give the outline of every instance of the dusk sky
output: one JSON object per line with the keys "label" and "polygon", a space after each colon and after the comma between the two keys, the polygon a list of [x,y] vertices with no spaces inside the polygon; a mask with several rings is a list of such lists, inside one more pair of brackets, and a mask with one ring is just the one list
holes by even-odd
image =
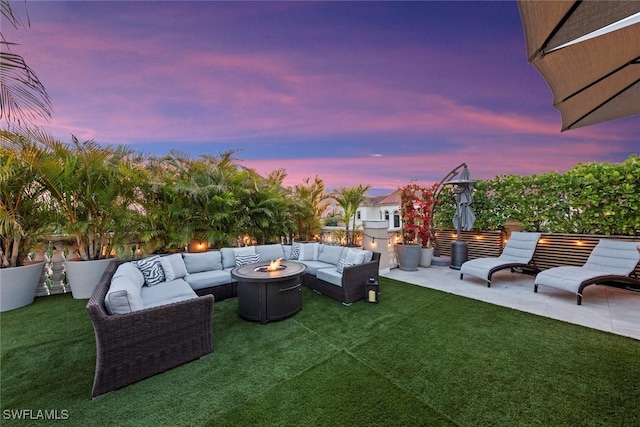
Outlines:
{"label": "dusk sky", "polygon": [[[527,61],[522,27],[516,1],[484,2],[151,2],[27,1],[31,29],[14,31],[3,24],[3,34],[22,45],[14,48],[38,74],[53,100],[53,119],[38,123],[62,140],[70,141],[72,135],[106,144],[126,144],[148,154],[165,155],[173,148],[193,157],[235,149],[242,164],[264,175],[281,167],[287,171],[286,185],[301,184],[304,177],[323,179],[328,190],[344,186],[371,185],[371,194],[389,193],[413,179],[425,184],[436,182],[460,162],[467,162],[472,178],[489,179],[502,174],[531,174],[566,170],[580,162],[619,162],[640,151],[640,116],[561,133],[561,116],[552,106],[552,95],[541,76]],[[11,3],[24,20],[25,3],[21,1]]]}

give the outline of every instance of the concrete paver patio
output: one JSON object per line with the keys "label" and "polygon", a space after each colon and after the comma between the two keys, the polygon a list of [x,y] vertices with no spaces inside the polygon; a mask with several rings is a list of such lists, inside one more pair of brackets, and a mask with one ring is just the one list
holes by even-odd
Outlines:
{"label": "concrete paver patio", "polygon": [[486,282],[480,279],[466,276],[463,280],[459,280],[460,272],[451,268],[434,266],[427,268],[421,268],[413,272],[404,271],[397,268],[381,276],[478,300],[604,331],[640,340],[640,293],[606,286],[591,285],[584,289],[582,305],[577,305],[574,294],[540,286],[537,294],[533,292],[533,276],[511,272],[507,270],[494,273],[491,288],[486,287]]}

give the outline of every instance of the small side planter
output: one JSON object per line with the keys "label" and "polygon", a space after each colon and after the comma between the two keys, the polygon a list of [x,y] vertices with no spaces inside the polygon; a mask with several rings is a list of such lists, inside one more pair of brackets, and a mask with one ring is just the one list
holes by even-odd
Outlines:
{"label": "small side planter", "polygon": [[421,254],[419,264],[420,267],[430,267],[432,263],[434,248],[430,247],[428,248],[421,248]]}
{"label": "small side planter", "polygon": [[33,303],[44,265],[44,262],[37,263],[23,266],[6,268],[0,269],[0,312],[3,312],[23,307]]}

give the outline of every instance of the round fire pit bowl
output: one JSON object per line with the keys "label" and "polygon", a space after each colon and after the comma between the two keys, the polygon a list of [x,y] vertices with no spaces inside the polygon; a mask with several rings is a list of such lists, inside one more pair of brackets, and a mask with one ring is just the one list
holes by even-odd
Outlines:
{"label": "round fire pit bowl", "polygon": [[237,294],[239,315],[246,320],[256,321],[262,324],[290,317],[300,311],[302,303],[302,277],[306,270],[306,266],[301,263],[290,261],[281,261],[280,266],[276,271],[267,271],[270,262],[263,262],[236,267],[231,271],[231,275],[238,283]]}

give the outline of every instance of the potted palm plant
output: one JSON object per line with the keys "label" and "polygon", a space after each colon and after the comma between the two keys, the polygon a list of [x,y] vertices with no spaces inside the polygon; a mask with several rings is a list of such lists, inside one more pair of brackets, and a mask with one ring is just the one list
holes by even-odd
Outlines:
{"label": "potted palm plant", "polygon": [[38,151],[32,143],[22,135],[4,130],[0,134],[0,306],[1,312],[32,304],[45,262],[28,262],[28,255],[36,245],[42,241],[55,227],[55,213],[45,196],[45,190],[35,178],[32,165],[38,160]]}
{"label": "potted palm plant", "polygon": [[89,298],[94,288],[108,264],[121,233],[136,211],[134,205],[137,182],[132,160],[133,150],[120,146],[102,146],[91,140],[82,142],[73,136],[70,144],[61,142],[42,132],[37,132],[35,136],[42,151],[41,159],[37,166],[39,180],[55,203],[61,217],[61,228],[67,234],[75,237],[75,254],[80,261],[66,261],[65,266],[67,277],[74,298],[80,299]]}

